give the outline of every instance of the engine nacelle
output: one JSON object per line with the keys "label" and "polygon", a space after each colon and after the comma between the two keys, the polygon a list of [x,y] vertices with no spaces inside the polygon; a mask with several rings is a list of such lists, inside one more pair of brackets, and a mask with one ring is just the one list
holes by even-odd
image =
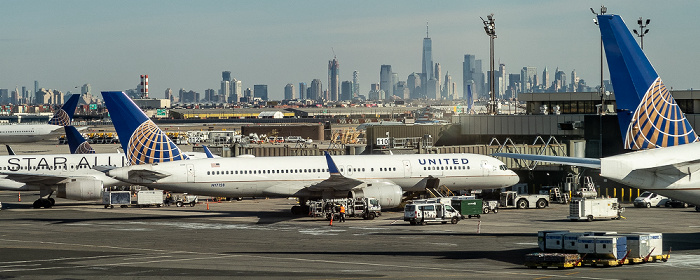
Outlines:
{"label": "engine nacelle", "polygon": [[390,208],[397,207],[401,202],[403,191],[400,186],[389,183],[373,183],[362,187],[358,187],[354,189],[349,192],[349,196],[353,198],[365,198],[365,197],[378,199],[380,204],[384,208]]}
{"label": "engine nacelle", "polygon": [[98,200],[102,198],[103,190],[103,181],[89,178],[81,178],[79,179],[71,179],[71,181],[59,186],[57,191],[56,196],[60,198],[64,198],[74,200]]}

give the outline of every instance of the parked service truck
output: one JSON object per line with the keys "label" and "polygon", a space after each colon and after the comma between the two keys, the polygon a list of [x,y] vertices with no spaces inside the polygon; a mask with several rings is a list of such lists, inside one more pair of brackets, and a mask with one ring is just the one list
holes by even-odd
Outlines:
{"label": "parked service truck", "polygon": [[445,224],[449,221],[453,224],[457,224],[462,217],[462,215],[450,205],[451,199],[445,199],[446,204],[442,202],[422,201],[414,201],[406,205],[404,211],[404,221],[408,221],[412,225],[424,225],[430,222],[440,222]]}
{"label": "parked service truck", "polygon": [[333,220],[338,220],[339,216],[340,206],[343,205],[346,210],[346,217],[361,217],[370,220],[375,218],[381,215],[381,206],[378,199],[366,197],[362,198],[322,199],[323,200],[309,201],[308,203],[310,211],[309,215],[316,217],[324,217],[329,221],[333,216]]}
{"label": "parked service truck", "polygon": [[570,204],[570,212],[568,219],[574,221],[583,220],[592,221],[595,219],[621,219],[621,214],[625,209],[619,205],[617,198],[574,198]]}
{"label": "parked service truck", "polygon": [[671,201],[667,197],[650,192],[644,191],[639,197],[635,198],[634,202],[634,206],[641,208],[645,207],[645,208],[665,206],[668,201]]}
{"label": "parked service truck", "polygon": [[506,191],[501,193],[500,200],[499,208],[516,208],[520,209],[533,207],[540,208],[544,208],[548,206],[550,198],[549,195],[537,195],[519,194],[514,191]]}

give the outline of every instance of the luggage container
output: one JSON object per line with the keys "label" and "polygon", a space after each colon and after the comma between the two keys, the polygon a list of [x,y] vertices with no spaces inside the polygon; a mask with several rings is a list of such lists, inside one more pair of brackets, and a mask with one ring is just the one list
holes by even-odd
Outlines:
{"label": "luggage container", "polygon": [[570,231],[566,230],[545,230],[543,231],[538,231],[538,245],[541,251],[545,251],[546,245],[546,236],[551,233],[557,233],[562,232],[566,233]]}
{"label": "luggage container", "polygon": [[595,245],[596,237],[594,236],[581,236],[583,237],[579,237],[577,242],[578,244],[578,253],[581,254],[585,254],[586,256],[595,254]]}
{"label": "luggage container", "polygon": [[649,237],[648,241],[651,252],[650,257],[655,259],[658,260],[664,260],[662,259],[669,257],[663,254],[663,234],[661,233],[651,233],[635,232],[635,234],[647,234]]}
{"label": "luggage container", "polygon": [[131,204],[131,193],[128,191],[107,191],[103,193],[103,200],[104,208],[114,208],[114,205],[120,205],[120,207],[124,208]]}
{"label": "luggage container", "polygon": [[545,252],[562,252],[564,249],[563,244],[564,246],[564,238],[565,234],[569,234],[566,232],[556,232],[554,233],[550,233],[546,235],[545,240]]}
{"label": "luggage container", "polygon": [[595,236],[595,253],[598,258],[603,259],[612,259],[619,260],[624,258],[627,254],[627,242],[626,237],[622,236]]}
{"label": "luggage container", "polygon": [[152,190],[150,191],[146,190],[142,190],[137,193],[137,205],[142,206],[155,206],[160,207],[162,206],[164,202],[163,197],[163,192],[161,191]]}
{"label": "luggage container", "polygon": [[568,233],[565,233],[563,237],[563,250],[567,252],[578,252],[578,239],[581,237],[586,236],[590,236],[590,234],[586,233],[579,232],[577,233],[572,232]]}
{"label": "luggage container", "polygon": [[457,199],[451,201],[451,206],[456,210],[464,217],[470,218],[475,217],[480,218],[480,215],[483,211],[483,199]]}
{"label": "luggage container", "polygon": [[640,263],[644,261],[651,251],[651,247],[649,245],[649,240],[650,236],[647,234],[638,234],[633,233],[629,234],[619,234],[619,236],[624,236],[627,240],[627,248],[629,251],[628,257],[632,263]]}

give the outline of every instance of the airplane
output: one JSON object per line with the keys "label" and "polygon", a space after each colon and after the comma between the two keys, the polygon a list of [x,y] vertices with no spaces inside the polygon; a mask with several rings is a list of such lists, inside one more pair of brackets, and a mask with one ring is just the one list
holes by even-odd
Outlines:
{"label": "airplane", "polygon": [[76,94],[72,94],[64,104],[61,109],[57,110],[47,124],[16,124],[0,125],[0,143],[29,143],[44,140],[54,136],[54,132],[63,127],[69,125],[72,120],[80,95]]}
{"label": "airplane", "polygon": [[[55,199],[51,196],[73,200],[84,201],[98,200],[102,198],[104,187],[121,186],[128,186],[130,185],[107,176],[102,172],[94,170],[94,166],[124,166],[128,164],[123,153],[112,153],[96,154],[94,150],[74,126],[64,126],[68,143],[71,154],[35,155],[20,155],[12,154],[8,156],[0,156],[0,190],[25,191],[40,191],[40,198],[33,203],[33,208],[50,208],[55,205]],[[208,156],[202,153],[187,153],[190,158],[203,158]]]}
{"label": "airplane", "polygon": [[[619,15],[598,15],[597,19],[601,33],[611,76],[611,81],[617,97],[619,123],[622,131],[625,148],[638,151],[598,159],[498,153],[492,155],[514,158],[555,163],[601,169],[601,176],[626,185],[656,193],[700,206],[700,158],[700,143],[697,135],[664,85],[660,78]],[[695,208],[700,212],[700,207]]]}
{"label": "airplane", "polygon": [[178,147],[122,92],[101,92],[112,118],[123,148],[131,166],[101,169],[111,177],[130,183],[170,191],[212,196],[239,197],[299,197],[301,206],[292,207],[292,213],[304,213],[305,200],[319,198],[360,197],[373,197],[379,199],[381,206],[389,208],[399,205],[404,191],[424,191],[429,184],[437,179],[452,190],[475,189],[491,189],[508,187],[519,182],[518,176],[499,160],[489,156],[473,154],[356,155],[341,155],[332,157],[338,167],[339,173],[329,174],[330,157],[315,156],[263,157],[214,158],[187,160]]}

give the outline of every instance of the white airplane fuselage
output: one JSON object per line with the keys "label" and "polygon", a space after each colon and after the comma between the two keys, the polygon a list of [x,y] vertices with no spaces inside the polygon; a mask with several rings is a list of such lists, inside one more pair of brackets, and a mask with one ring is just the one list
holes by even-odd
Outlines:
{"label": "white airplane fuselage", "polygon": [[62,127],[62,126],[47,124],[10,124],[6,125],[0,125],[0,143],[25,143],[45,140],[53,136],[55,131]]}
{"label": "white airplane fuselage", "polygon": [[[235,197],[258,196],[278,197],[303,196],[309,194],[306,188],[329,178],[328,166],[324,156],[291,156],[287,157],[224,158],[178,161],[132,166],[111,170],[109,175],[119,179],[160,189],[203,195]],[[452,190],[475,189],[490,189],[506,187],[517,184],[520,178],[512,171],[507,169],[502,162],[492,157],[473,154],[431,154],[427,155],[349,155],[332,157],[343,176],[359,180],[368,184],[400,186],[403,191],[424,191],[426,178],[431,177],[439,179],[439,183]],[[129,177],[129,172],[136,170],[146,170],[168,175],[162,178],[149,182]]]}
{"label": "white airplane fuselage", "polygon": [[695,159],[700,151],[700,142],[677,146],[640,151],[604,158],[601,159],[601,176],[629,186],[649,191],[700,206],[700,159]]}
{"label": "white airplane fuselage", "polygon": [[[0,175],[0,189],[5,190],[30,191],[36,191],[47,187],[41,177],[63,177],[67,178],[78,177],[92,177],[96,179],[101,180],[106,187],[120,185],[125,185],[124,183],[105,175],[104,173],[93,169],[94,166],[109,166],[120,167],[128,165],[123,153],[110,153],[106,154],[67,154],[45,155],[24,155],[0,156],[0,168],[2,175]],[[21,182],[10,179],[13,176],[21,176],[30,178],[22,180],[28,182]],[[36,176],[36,180],[32,182],[31,175]]]}

